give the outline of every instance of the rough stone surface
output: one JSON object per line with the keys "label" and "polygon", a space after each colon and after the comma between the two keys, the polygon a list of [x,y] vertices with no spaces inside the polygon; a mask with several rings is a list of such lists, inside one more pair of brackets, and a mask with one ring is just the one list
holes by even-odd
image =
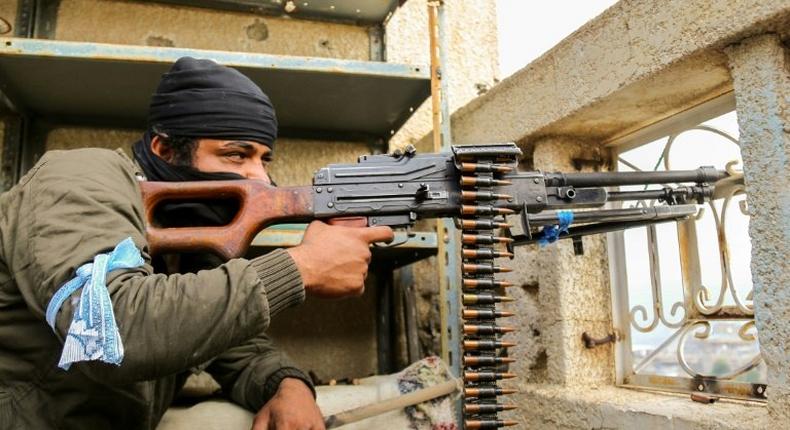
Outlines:
{"label": "rough stone surface", "polygon": [[790,254],[790,196],[784,192],[790,185],[788,178],[790,171],[790,52],[775,35],[764,35],[748,39],[728,49],[735,90],[748,205],[751,216],[749,230],[752,241],[752,267],[756,321],[763,358],[768,366],[769,387],[767,392],[772,423],[781,426],[790,425],[790,288],[790,266],[787,259]]}
{"label": "rough stone surface", "polygon": [[[514,326],[517,330],[513,335],[508,335],[506,339],[516,341],[517,345],[508,351],[510,356],[517,357],[517,361],[511,365],[511,370],[524,380],[536,382],[545,380],[546,372],[546,353],[541,338],[543,330],[543,322],[541,317],[544,308],[539,297],[539,251],[537,245],[529,245],[517,248],[513,259],[499,259],[496,264],[514,269],[515,271],[501,274],[496,278],[510,282],[515,286],[505,289],[505,294],[516,299],[512,304],[505,304],[500,308],[514,312],[515,316],[502,320],[501,325]],[[521,230],[518,225],[520,218],[515,216],[508,220],[514,226],[512,234],[520,234]]]}
{"label": "rough stone surface", "polygon": [[[541,308],[541,341],[546,350],[548,369],[548,382],[566,385],[592,385],[613,383],[613,349],[609,344],[586,350],[580,338],[585,331],[594,337],[603,337],[612,331],[611,303],[606,246],[604,238],[597,236],[583,238],[584,256],[574,256],[572,242],[561,241],[543,248],[538,253],[534,270],[538,272],[539,292],[538,298]],[[543,140],[536,145],[533,157],[535,167],[542,170],[575,171],[573,160],[581,158],[587,160],[596,159],[595,150],[584,142],[556,138]]]}
{"label": "rough stone surface", "polygon": [[519,410],[511,413],[510,418],[520,421],[523,425],[513,428],[534,429],[650,429],[705,430],[765,429],[768,423],[766,410],[761,404],[729,401],[720,401],[712,405],[691,402],[688,397],[665,394],[657,394],[613,387],[566,387],[537,384],[521,383],[518,387],[524,399]]}
{"label": "rough stone surface", "polygon": [[370,54],[368,33],[366,27],[263,16],[246,13],[169,5],[154,3],[111,0],[100,1],[90,0],[61,0],[57,21],[55,38],[61,40],[157,46],[173,46],[177,47],[215,50],[367,60]]}
{"label": "rough stone surface", "polygon": [[[447,30],[447,63],[443,74],[449,81],[449,104],[451,112],[464,105],[497,82],[498,70],[496,12],[493,2],[483,2],[476,0],[456,0],[445,3]],[[393,16],[386,27],[387,61],[430,65],[427,4],[427,0],[408,0]],[[393,137],[390,142],[391,149],[404,147],[409,144],[415,144],[421,152],[433,151],[431,140],[422,138],[432,131],[431,102],[427,100]],[[470,49],[475,53],[470,55]]]}
{"label": "rough stone surface", "polygon": [[661,2],[635,0],[619,2],[586,24],[551,50],[480,97],[460,109],[453,117],[454,141],[461,143],[476,143],[482,141],[531,141],[547,135],[570,135],[593,141],[611,140],[668,117],[731,90],[726,57],[721,48],[750,35],[773,30],[787,38],[790,27],[790,9],[785,1],[705,0]]}

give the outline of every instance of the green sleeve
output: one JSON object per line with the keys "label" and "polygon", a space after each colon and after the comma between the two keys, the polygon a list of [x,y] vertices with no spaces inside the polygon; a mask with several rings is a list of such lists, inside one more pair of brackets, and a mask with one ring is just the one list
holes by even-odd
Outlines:
{"label": "green sleeve", "polygon": [[258,411],[276,392],[281,381],[287,377],[300,379],[315,393],[312,383],[309,377],[299,370],[287,355],[275,346],[272,340],[264,334],[251,340],[240,346],[232,348],[221,355],[211,363],[207,370],[220,384],[227,395],[236,403],[254,412]]}
{"label": "green sleeve", "polygon": [[[153,379],[185,370],[203,363],[229,349],[243,344],[264,331],[277,311],[303,300],[304,291],[300,276],[290,256],[284,250],[251,260],[235,259],[214,269],[191,274],[162,275],[152,273],[145,240],[141,197],[131,162],[112,151],[79,150],[49,153],[24,180],[21,199],[14,216],[18,218],[12,271],[29,308],[45,325],[44,316],[47,305],[55,292],[74,275],[78,267],[92,260],[95,255],[112,250],[121,240],[131,237],[143,254],[146,264],[138,269],[113,271],[108,277],[107,286],[126,354],[120,366],[94,362],[77,363],[70,371],[81,371],[98,380],[114,384]],[[71,300],[67,300],[58,312],[55,334],[62,343],[71,321],[76,292]]]}

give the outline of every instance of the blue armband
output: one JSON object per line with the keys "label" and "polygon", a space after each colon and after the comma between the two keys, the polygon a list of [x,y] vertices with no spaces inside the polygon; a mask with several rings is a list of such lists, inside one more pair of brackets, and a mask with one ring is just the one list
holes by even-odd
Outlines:
{"label": "blue armband", "polygon": [[95,256],[92,263],[87,263],[76,269],[76,276],[57,291],[49,302],[46,313],[46,320],[54,331],[58,311],[67,298],[82,287],[79,303],[75,305],[72,321],[65,340],[62,354],[58,366],[67,370],[73,362],[98,360],[119,365],[123,359],[124,351],[122,342],[115,319],[111,300],[106,285],[106,275],[113,270],[140,267],[144,262],[139,251],[130,237],[119,243],[112,252]]}

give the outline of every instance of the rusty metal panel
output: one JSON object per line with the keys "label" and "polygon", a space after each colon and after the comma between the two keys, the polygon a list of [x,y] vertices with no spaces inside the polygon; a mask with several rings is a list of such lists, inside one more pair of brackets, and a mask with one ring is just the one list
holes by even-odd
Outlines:
{"label": "rusty metal panel", "polygon": [[206,8],[219,9],[254,13],[277,16],[287,16],[302,19],[309,19],[325,21],[345,22],[363,25],[378,24],[386,22],[391,15],[405,0],[312,0],[308,2],[302,1],[276,0],[147,0],[156,2]]}
{"label": "rusty metal panel", "polygon": [[633,374],[626,377],[623,386],[634,388],[644,388],[649,387],[673,392],[690,393],[695,392],[718,395],[745,400],[766,401],[766,385],[757,383],[736,382],[707,377],[698,377],[694,378],[671,376]]}

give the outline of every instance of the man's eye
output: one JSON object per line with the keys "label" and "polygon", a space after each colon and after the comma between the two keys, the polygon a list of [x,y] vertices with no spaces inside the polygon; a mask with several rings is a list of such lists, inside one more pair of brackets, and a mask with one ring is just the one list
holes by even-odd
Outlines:
{"label": "man's eye", "polygon": [[244,159],[245,155],[241,153],[236,152],[232,153],[225,154],[225,156],[233,161],[240,161]]}

